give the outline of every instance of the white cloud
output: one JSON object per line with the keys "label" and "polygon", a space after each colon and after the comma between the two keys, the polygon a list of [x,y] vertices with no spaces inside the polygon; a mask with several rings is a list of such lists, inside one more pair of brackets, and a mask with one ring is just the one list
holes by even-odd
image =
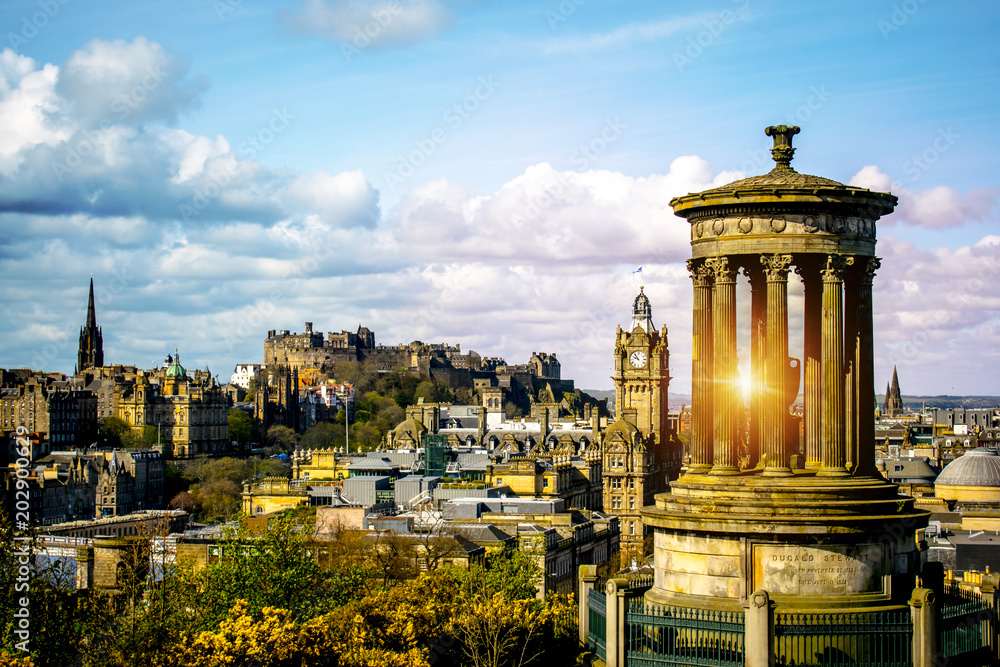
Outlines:
{"label": "white cloud", "polygon": [[658,41],[675,33],[705,28],[705,22],[716,17],[712,14],[700,14],[700,15],[660,21],[631,23],[608,32],[569,36],[556,38],[546,42],[543,49],[545,53],[557,53],[576,54]]}
{"label": "white cloud", "polygon": [[849,184],[883,192],[890,192],[898,197],[898,204],[894,212],[881,220],[883,225],[897,223],[922,227],[931,229],[957,227],[969,221],[984,221],[995,217],[1000,189],[971,190],[964,196],[951,188],[944,186],[937,186],[919,191],[912,190],[892,180],[890,176],[874,165],[864,167],[850,179]]}
{"label": "white cloud", "polygon": [[179,115],[198,107],[200,95],[209,85],[205,76],[188,80],[189,64],[185,59],[166,53],[160,44],[138,37],[133,42],[93,40],[79,50],[73,52],[61,68],[56,85],[56,91],[67,105],[66,111],[75,122],[88,127],[103,123],[136,125],[152,121],[175,122]]}
{"label": "white cloud", "polygon": [[332,226],[351,226],[374,227],[379,219],[378,193],[367,181],[362,171],[344,172],[334,175],[326,171],[319,171],[301,175],[289,184],[284,196],[292,209],[299,208],[307,212],[314,213],[325,223]]}
{"label": "white cloud", "polygon": [[[70,55],[63,66],[42,66],[7,49],[0,56],[0,123],[12,130],[0,136],[0,207],[8,211],[44,215],[77,214],[94,218],[141,218],[152,221],[201,225],[243,221],[274,223],[293,217],[318,216],[330,227],[373,226],[379,215],[378,194],[360,172],[300,174],[290,170],[269,169],[255,160],[256,153],[241,144],[235,150],[224,136],[207,137],[163,126],[198,105],[203,83],[189,77],[185,60],[140,37],[132,42],[95,40]],[[295,119],[287,110],[274,110],[266,129],[270,143]]]}
{"label": "white cloud", "polygon": [[450,12],[436,0],[301,0],[292,12],[280,11],[277,17],[295,31],[307,34],[317,34],[360,50],[369,47],[376,49],[410,45],[430,38],[451,25],[453,18]]}

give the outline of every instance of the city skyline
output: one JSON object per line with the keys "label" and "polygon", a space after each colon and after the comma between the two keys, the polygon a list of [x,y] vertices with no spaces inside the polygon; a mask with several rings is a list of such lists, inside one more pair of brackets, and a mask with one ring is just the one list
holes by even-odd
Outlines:
{"label": "city skyline", "polygon": [[[931,3],[818,3],[807,8],[774,2],[673,3],[669,8],[633,2],[471,3],[441,1],[284,3],[277,11],[238,0],[182,3],[10,4],[0,11],[10,27],[1,61],[0,116],[10,130],[0,145],[0,272],[6,288],[0,311],[0,365],[71,372],[92,273],[107,362],[148,366],[178,347],[185,364],[227,377],[234,365],[261,361],[267,329],[301,331],[306,320],[323,332],[369,326],[380,343],[447,342],[522,364],[534,350],[555,353],[579,388],[609,389],[615,326],[627,326],[640,279],[652,303],[654,324],[670,329],[672,392],[690,393],[691,334],[688,228],[666,205],[671,198],[771,169],[767,124],[796,124],[796,170],[898,195],[898,210],[879,223],[880,270],[874,284],[876,389],[897,365],[906,394],[992,394],[998,369],[998,274],[997,129],[989,113],[998,77],[987,31],[998,10],[988,5],[955,8]],[[792,326],[801,314],[801,289],[789,283]]]}

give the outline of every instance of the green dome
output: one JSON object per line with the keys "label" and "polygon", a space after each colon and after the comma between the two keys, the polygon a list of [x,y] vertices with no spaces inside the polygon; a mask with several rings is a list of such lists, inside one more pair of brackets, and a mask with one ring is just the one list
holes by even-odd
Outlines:
{"label": "green dome", "polygon": [[186,370],[179,364],[179,355],[175,349],[175,351],[172,362],[166,370],[166,377],[186,377]]}

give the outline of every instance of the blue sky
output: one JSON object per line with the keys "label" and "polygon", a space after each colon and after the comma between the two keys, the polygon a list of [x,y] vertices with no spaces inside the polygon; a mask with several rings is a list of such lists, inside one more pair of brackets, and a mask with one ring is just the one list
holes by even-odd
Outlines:
{"label": "blue sky", "polygon": [[886,259],[876,281],[876,378],[888,378],[895,363],[907,393],[998,393],[1000,300],[997,93],[1000,76],[994,30],[1000,10],[993,3],[893,2],[542,2],[437,0],[108,2],[0,2],[5,35],[0,43],[0,281],[0,365],[72,372],[89,276],[94,275],[108,360],[147,366],[178,346],[185,361],[228,377],[234,363],[260,361],[267,329],[301,330],[307,319],[324,332],[370,326],[382,343],[446,341],[522,364],[534,350],[555,352],[579,387],[609,388],[614,327],[629,321],[638,265],[658,323],[670,328],[675,390],[688,391],[690,370],[690,285],[682,262],[689,254],[686,224],[669,212],[669,198],[771,169],[766,125],[798,124],[796,169],[898,194],[898,211],[880,223],[878,253]]}

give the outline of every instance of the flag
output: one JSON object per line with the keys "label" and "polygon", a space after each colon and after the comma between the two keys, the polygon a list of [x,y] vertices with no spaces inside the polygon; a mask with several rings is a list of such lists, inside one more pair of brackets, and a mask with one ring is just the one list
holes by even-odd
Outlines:
{"label": "flag", "polygon": [[640,275],[642,271],[642,267],[641,266],[636,269],[636,270],[632,272],[633,274],[640,273]]}

